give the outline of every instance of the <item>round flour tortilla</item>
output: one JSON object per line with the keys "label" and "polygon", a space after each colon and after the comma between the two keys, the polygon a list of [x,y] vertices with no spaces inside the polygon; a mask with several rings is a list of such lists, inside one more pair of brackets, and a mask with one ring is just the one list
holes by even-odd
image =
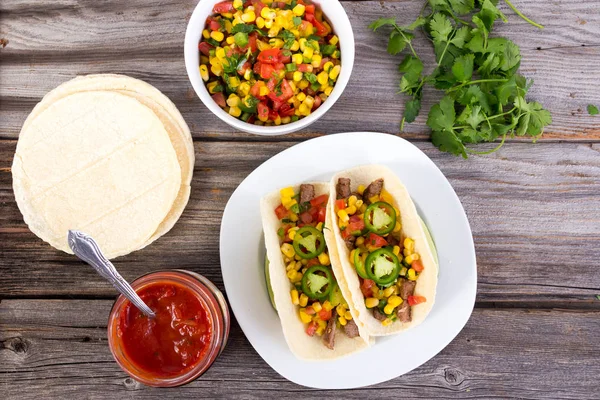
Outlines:
{"label": "round flour tortilla", "polygon": [[329,225],[332,229],[335,236],[338,249],[339,262],[332,263],[336,276],[343,275],[356,310],[358,319],[362,321],[368,333],[373,336],[382,336],[394,334],[418,325],[425,319],[434,304],[437,284],[438,268],[427,237],[415,206],[406,188],[395,174],[387,167],[376,165],[368,165],[354,168],[335,174],[330,182],[330,199],[328,205],[328,215],[335,215],[336,185],[339,177],[351,178],[351,191],[356,192],[359,185],[367,186],[373,181],[380,178],[384,178],[384,187],[394,200],[394,205],[400,212],[399,218],[402,226],[402,233],[406,236],[413,238],[415,242],[415,251],[420,255],[424,268],[423,272],[419,275],[415,289],[415,294],[426,297],[427,302],[412,306],[412,322],[404,323],[398,320],[387,326],[383,326],[380,321],[374,318],[371,311],[366,308],[363,295],[360,289],[360,282],[354,265],[350,260],[350,252],[343,239],[336,218],[331,218]]}
{"label": "round flour tortilla", "polygon": [[[270,263],[269,268],[270,279],[277,311],[280,319],[285,339],[292,353],[301,360],[330,360],[345,356],[370,346],[369,338],[363,326],[357,322],[360,336],[353,338],[348,338],[341,329],[336,330],[334,350],[330,350],[323,344],[322,337],[316,336],[308,336],[305,332],[305,327],[298,314],[298,307],[292,303],[290,296],[292,285],[287,277],[285,263],[281,252],[277,232],[281,224],[273,210],[281,203],[279,190],[262,197],[261,204],[261,213],[268,259]],[[332,265],[339,260],[335,243],[327,241],[329,254]],[[312,183],[315,188],[315,197],[328,193],[328,185],[324,183]],[[339,280],[337,273],[336,278],[345,298],[349,300],[349,293],[345,290],[346,284]],[[352,302],[347,300],[350,311],[354,317]],[[299,185],[293,188],[298,192]]]}
{"label": "round flour tortilla", "polygon": [[71,253],[67,240],[67,230],[74,229],[83,231],[94,237],[108,258],[113,258],[144,247],[171,209],[181,186],[181,169],[165,128],[153,111],[133,98],[116,92],[90,91],[66,96],[50,104],[25,126],[20,135],[12,168],[15,197],[25,221],[36,235],[58,249]]}
{"label": "round flour tortilla", "polygon": [[178,194],[170,211],[154,233],[148,240],[145,245],[149,244],[169,231],[180,217],[188,202],[191,189],[191,182],[195,159],[192,139],[189,128],[178,110],[168,97],[151,85],[143,81],[123,75],[113,74],[96,74],[92,75],[79,76],[60,85],[48,93],[44,97],[35,107],[26,120],[23,127],[23,132],[34,119],[56,101],[75,93],[91,91],[114,91],[134,98],[152,110],[164,125],[176,154],[181,170],[181,184]]}

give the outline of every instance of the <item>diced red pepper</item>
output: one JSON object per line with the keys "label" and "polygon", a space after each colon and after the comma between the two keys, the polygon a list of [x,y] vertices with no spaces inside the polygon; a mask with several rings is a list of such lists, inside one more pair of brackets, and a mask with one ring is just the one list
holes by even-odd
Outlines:
{"label": "diced red pepper", "polygon": [[313,4],[309,5],[305,5],[305,13],[315,14],[315,5]]}
{"label": "diced red pepper", "polygon": [[305,17],[307,21],[308,21],[313,24],[316,30],[317,35],[320,36],[326,36],[329,32],[328,28],[313,15],[315,14],[307,13],[306,13]]}
{"label": "diced red pepper", "polygon": [[350,232],[352,233],[361,232],[365,227],[364,219],[363,219],[356,215],[354,215],[350,217],[348,225],[346,229]]}
{"label": "diced red pepper", "polygon": [[[291,87],[286,79],[282,80],[278,91],[276,88],[276,81],[273,77],[267,84],[268,89],[269,88],[270,92],[268,95],[269,98],[275,102],[284,103],[290,98],[292,97],[294,93]],[[282,94],[278,95],[277,94],[279,90]],[[279,109],[279,107],[276,108]]]}
{"label": "diced red pepper", "polygon": [[221,29],[221,25],[218,20],[217,20],[213,18],[209,17],[207,20],[208,25],[210,30],[213,31],[218,31]]}
{"label": "diced red pepper", "polygon": [[336,210],[338,210],[338,211],[346,208],[346,200],[344,199],[338,199],[337,201],[336,199],[335,206]]}
{"label": "diced red pepper", "polygon": [[252,52],[258,51],[257,50],[257,34],[258,33],[254,32],[249,35],[249,44],[248,44]]}
{"label": "diced red pepper", "polygon": [[280,62],[280,60],[281,50],[277,48],[271,48],[273,49],[269,49],[261,51],[257,57],[258,61],[265,63],[271,64],[275,64],[279,62]]}
{"label": "diced red pepper", "polygon": [[330,310],[325,310],[323,307],[319,312],[318,314],[320,319],[324,321],[328,321],[332,316],[332,311]]}
{"label": "diced red pepper", "polygon": [[318,212],[317,221],[320,222],[325,223],[326,213],[326,208],[324,207],[320,207]]}
{"label": "diced red pepper", "polygon": [[313,66],[310,64],[301,64],[297,66],[298,71],[305,73],[309,73],[313,71]]}
{"label": "diced red pepper", "polygon": [[295,110],[290,104],[286,103],[280,107],[278,111],[281,116],[284,117],[288,116],[290,117],[294,115],[295,115]]}
{"label": "diced red pepper", "polygon": [[315,333],[317,329],[317,323],[313,321],[310,323],[309,323],[306,329],[306,333],[310,336],[314,336]]}
{"label": "diced red pepper", "polygon": [[366,279],[362,282],[361,286],[361,290],[365,298],[370,297],[373,295],[372,288],[375,284],[374,280]]}
{"label": "diced red pepper", "polygon": [[318,207],[326,204],[329,196],[327,194],[323,194],[323,195],[318,196],[309,201],[312,207]]}
{"label": "diced red pepper", "polygon": [[[268,79],[272,78],[276,71],[272,64],[265,63],[256,63],[261,65],[259,67],[259,72],[260,76],[264,79]],[[256,72],[256,66],[254,71]]]}
{"label": "diced red pepper", "polygon": [[204,55],[206,56],[210,56],[210,50],[214,48],[214,46],[213,46],[207,42],[200,42],[198,46],[199,51]]}
{"label": "diced red pepper", "polygon": [[289,211],[282,205],[284,204],[280,204],[275,210],[275,212],[277,216],[280,220],[288,216]]}
{"label": "diced red pepper", "polygon": [[280,115],[276,112],[278,111],[271,110],[270,109],[268,118],[271,120],[275,121],[279,116]]}
{"label": "diced red pepper", "polygon": [[421,261],[422,260],[416,260],[411,263],[411,267],[417,272],[419,273],[423,271],[424,269],[424,267]]}
{"label": "diced red pepper", "polygon": [[352,232],[346,227],[345,229],[341,230],[341,235],[343,239],[345,239],[351,236],[352,236]]}
{"label": "diced red pepper", "polygon": [[226,107],[226,101],[224,96],[222,92],[218,92],[220,93],[216,93],[211,96],[216,103],[221,107]]}
{"label": "diced red pepper", "polygon": [[252,0],[248,2],[247,2],[245,6],[246,7],[250,5],[254,6],[256,15],[260,15],[261,11],[266,5],[260,0]]}
{"label": "diced red pepper", "polygon": [[313,222],[313,218],[309,212],[306,211],[298,215],[300,221],[304,224],[309,224]]}
{"label": "diced red pepper", "polygon": [[407,300],[408,300],[409,305],[412,306],[426,302],[426,298],[424,296],[414,295],[412,296],[408,296]]}
{"label": "diced red pepper", "polygon": [[264,121],[268,118],[269,114],[269,109],[267,105],[263,102],[262,101],[257,104],[257,111],[259,119]]}
{"label": "diced red pepper", "polygon": [[377,248],[387,246],[388,243],[386,239],[380,236],[373,233],[370,233],[367,239],[367,244],[373,247]]}
{"label": "diced red pepper", "polygon": [[233,1],[224,1],[214,5],[213,10],[213,12],[218,13],[232,13],[236,11],[233,5]]}

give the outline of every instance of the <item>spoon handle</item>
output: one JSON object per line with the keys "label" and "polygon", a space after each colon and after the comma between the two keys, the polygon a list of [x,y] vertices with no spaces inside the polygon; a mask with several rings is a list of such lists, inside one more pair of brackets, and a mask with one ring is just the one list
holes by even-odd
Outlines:
{"label": "spoon handle", "polygon": [[149,317],[154,318],[155,316],[154,312],[148,307],[127,282],[117,271],[113,264],[103,255],[98,245],[92,237],[82,232],[74,230],[69,230],[68,235],[68,242],[75,255],[90,265],[103,277],[107,280],[122,294],[142,312]]}

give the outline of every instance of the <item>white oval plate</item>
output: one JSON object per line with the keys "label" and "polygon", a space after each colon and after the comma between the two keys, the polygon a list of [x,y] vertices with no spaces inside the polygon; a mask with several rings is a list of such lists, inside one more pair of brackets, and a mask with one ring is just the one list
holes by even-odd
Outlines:
{"label": "white oval plate", "polygon": [[[325,389],[343,389],[361,387],[386,381],[406,373],[423,364],[447,346],[466,324],[474,307],[477,281],[476,260],[471,230],[463,208],[454,190],[436,165],[419,149],[404,139],[386,134],[361,132],[330,135],[306,141],[281,152],[265,162],[249,175],[233,193],[226,206],[221,224],[220,243],[221,268],[227,295],[232,309],[248,340],[263,359],[278,373],[292,382],[309,387]],[[334,361],[312,362],[298,360],[287,347],[276,311],[271,306],[267,291],[263,266],[265,254],[259,205],[262,196],[272,191],[298,183],[309,181],[328,181],[335,172],[355,166],[374,163],[386,165],[396,172],[408,189],[421,216],[428,226],[436,244],[440,263],[437,293],[433,310],[422,324],[399,335],[378,338],[373,346],[363,351]]]}

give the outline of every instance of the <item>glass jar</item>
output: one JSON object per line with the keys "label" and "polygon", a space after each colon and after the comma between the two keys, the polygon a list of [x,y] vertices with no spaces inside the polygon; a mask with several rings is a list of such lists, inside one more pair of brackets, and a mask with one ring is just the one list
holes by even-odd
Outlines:
{"label": "glass jar", "polygon": [[228,307],[224,297],[218,288],[202,275],[184,270],[170,270],[150,273],[135,280],[131,285],[136,292],[153,285],[159,284],[172,284],[176,286],[181,286],[193,293],[204,309],[211,322],[212,330],[208,347],[201,358],[192,367],[182,371],[180,375],[165,377],[156,375],[137,366],[127,354],[124,348],[123,343],[118,333],[118,328],[121,314],[130,302],[122,294],[117,298],[111,310],[108,322],[108,339],[111,352],[118,365],[133,378],[146,385],[160,387],[170,387],[182,385],[191,382],[207,371],[226,345],[230,328],[230,316]]}

